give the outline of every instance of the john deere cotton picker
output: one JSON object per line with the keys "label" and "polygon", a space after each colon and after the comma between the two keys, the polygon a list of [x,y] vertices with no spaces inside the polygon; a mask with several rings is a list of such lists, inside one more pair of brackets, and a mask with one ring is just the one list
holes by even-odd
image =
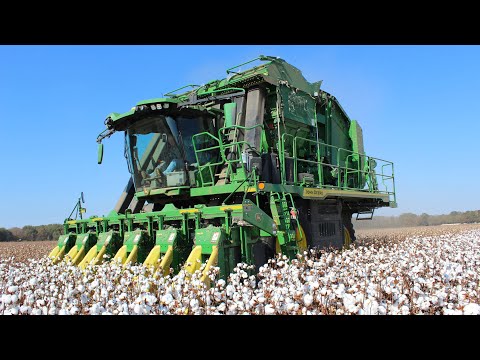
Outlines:
{"label": "john deere cotton picker", "polygon": [[[206,263],[203,278],[212,264],[220,267],[220,277],[225,278],[239,261],[254,265],[257,269],[279,251],[291,258],[308,248],[341,248],[355,241],[351,215],[357,214],[357,219],[371,219],[376,208],[396,205],[393,163],[369,156],[364,152],[362,131],[358,122],[349,118],[335,97],[320,88],[322,82],[309,83],[296,68],[279,58],[261,56],[256,59],[229,69],[225,79],[212,81],[202,86],[188,85],[168,93],[165,97],[142,101],[125,113],[111,113],[105,121],[106,129],[98,136],[100,164],[103,156],[102,140],[117,132],[125,133],[125,155],[131,177],[114,210],[106,216],[74,220],[70,217],[64,221],[64,232],[50,256],[56,263],[66,256],[83,268],[89,263],[100,264],[105,257],[111,257],[123,263],[141,263],[162,274],[168,274],[171,267],[176,272],[183,268],[192,273]],[[256,60],[261,65],[242,71],[237,69]]]}

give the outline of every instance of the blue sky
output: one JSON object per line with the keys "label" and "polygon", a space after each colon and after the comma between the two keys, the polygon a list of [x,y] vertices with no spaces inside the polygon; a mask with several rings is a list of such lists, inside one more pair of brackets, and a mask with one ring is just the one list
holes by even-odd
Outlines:
{"label": "blue sky", "polygon": [[80,192],[85,192],[87,216],[107,214],[115,205],[129,177],[123,153],[123,135],[117,134],[106,140],[103,165],[96,164],[97,151],[96,136],[105,128],[103,121],[110,112],[125,112],[141,100],[157,97],[186,84],[201,84],[225,77],[225,69],[254,58],[261,54],[281,57],[300,69],[309,82],[323,80],[322,88],[336,96],[350,117],[359,121],[363,129],[365,149],[369,155],[393,161],[395,168],[398,208],[378,210],[379,215],[397,215],[404,212],[437,214],[480,209],[480,197],[477,185],[479,177],[480,91],[480,46],[281,46],[277,45],[233,46],[100,46],[58,46],[0,46],[0,227],[62,223],[71,211]]}

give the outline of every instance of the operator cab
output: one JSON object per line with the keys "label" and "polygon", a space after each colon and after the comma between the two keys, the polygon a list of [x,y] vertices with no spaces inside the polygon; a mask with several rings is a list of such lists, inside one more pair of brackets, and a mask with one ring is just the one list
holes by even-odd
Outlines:
{"label": "operator cab", "polygon": [[195,139],[197,152],[195,152],[191,136],[204,132],[215,134],[213,119],[203,112],[190,110],[186,112],[166,113],[161,114],[153,112],[147,113],[130,124],[125,133],[125,149],[129,170],[132,175],[136,191],[143,191],[148,194],[152,190],[166,188],[172,188],[196,186],[196,179],[198,171],[198,165],[210,162],[216,162],[219,155],[217,151],[206,151],[198,152],[198,150],[214,146],[209,137],[199,137]]}

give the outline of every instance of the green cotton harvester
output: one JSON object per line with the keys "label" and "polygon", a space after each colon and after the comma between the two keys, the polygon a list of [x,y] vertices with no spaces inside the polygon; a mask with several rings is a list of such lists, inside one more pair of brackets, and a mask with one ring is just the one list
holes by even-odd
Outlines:
{"label": "green cotton harvester", "polygon": [[[349,118],[335,97],[321,89],[321,81],[309,84],[298,69],[277,57],[261,56],[256,59],[229,69],[225,79],[212,81],[202,86],[188,85],[168,93],[165,97],[142,101],[125,113],[112,113],[105,119],[106,129],[96,138],[99,144],[98,163],[102,162],[103,150],[102,140],[117,132],[124,132],[127,164],[131,177],[115,208],[106,216],[83,219],[80,198],[76,207],[80,219],[67,218],[64,223],[64,232],[50,256],[54,263],[66,259],[83,268],[90,264],[99,264],[109,257],[124,264],[142,263],[152,270],[164,275],[184,269],[189,273],[201,270],[202,279],[208,282],[207,273],[211,266],[219,266],[221,278],[225,278],[239,262],[255,265],[256,270],[279,252],[291,258],[309,248],[347,248],[355,238],[352,222],[353,213],[360,219],[371,219],[375,208],[396,206],[393,163],[367,155],[364,151],[362,130],[358,122]],[[243,71],[237,69],[255,61],[261,65]]]}

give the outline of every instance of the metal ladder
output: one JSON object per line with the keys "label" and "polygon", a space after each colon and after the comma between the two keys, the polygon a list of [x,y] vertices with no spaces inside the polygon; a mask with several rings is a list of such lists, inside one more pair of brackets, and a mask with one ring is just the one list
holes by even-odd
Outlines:
{"label": "metal ladder", "polygon": [[[373,208],[366,211],[360,211],[357,213],[356,220],[372,220],[374,212],[374,208]],[[361,217],[361,215],[366,215],[365,217]]]}
{"label": "metal ladder", "polygon": [[[296,211],[292,195],[289,193],[280,192],[282,193],[272,192],[270,198],[270,205],[272,216],[279,229],[277,233],[277,237],[281,248],[283,252],[294,255],[298,253],[299,251],[296,241],[296,232],[291,223],[290,210],[291,208]],[[300,226],[297,215],[296,222],[297,228]],[[290,199],[291,206],[289,206],[289,201]]]}

